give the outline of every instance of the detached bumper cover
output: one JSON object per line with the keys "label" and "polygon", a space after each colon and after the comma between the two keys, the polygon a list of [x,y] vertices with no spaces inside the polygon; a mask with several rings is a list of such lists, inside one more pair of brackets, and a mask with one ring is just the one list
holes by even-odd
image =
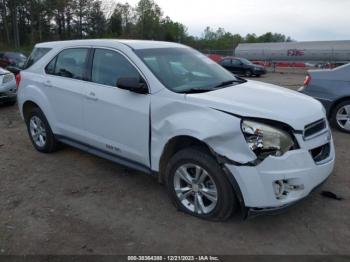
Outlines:
{"label": "detached bumper cover", "polygon": [[[239,166],[226,164],[226,167],[237,182],[241,192],[244,202],[244,206],[248,209],[250,216],[265,213],[279,213],[285,209],[295,204],[309,195],[314,189],[325,181],[329,177],[333,170],[334,166],[335,157],[333,141],[330,141],[330,149],[329,156],[320,163],[315,162],[309,150],[315,147],[322,141],[323,135],[308,143],[310,149],[301,149],[290,151],[280,157],[269,157],[256,166]],[[276,197],[274,186],[275,181],[286,181],[287,185],[295,186],[296,187],[281,198]]]}
{"label": "detached bumper cover", "polygon": [[284,205],[284,206],[269,208],[246,208],[246,211],[245,218],[250,219],[248,218],[253,218],[262,215],[277,215],[287,211],[287,210],[301,202],[305,200],[311,194],[319,188],[326,182],[327,178],[326,179],[314,188],[312,190],[309,195],[306,196],[300,199],[289,204]]}

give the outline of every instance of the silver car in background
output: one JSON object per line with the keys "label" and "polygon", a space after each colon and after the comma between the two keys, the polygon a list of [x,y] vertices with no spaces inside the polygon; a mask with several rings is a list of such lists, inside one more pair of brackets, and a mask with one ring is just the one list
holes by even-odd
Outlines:
{"label": "silver car in background", "polygon": [[303,85],[299,90],[300,92],[313,97],[320,101],[324,106],[329,120],[332,126],[337,128],[343,132],[350,133],[350,63],[333,69],[319,70],[309,70]]}
{"label": "silver car in background", "polygon": [[14,105],[16,102],[17,93],[16,80],[14,74],[4,69],[0,68],[0,103],[3,104],[1,103],[8,105]]}

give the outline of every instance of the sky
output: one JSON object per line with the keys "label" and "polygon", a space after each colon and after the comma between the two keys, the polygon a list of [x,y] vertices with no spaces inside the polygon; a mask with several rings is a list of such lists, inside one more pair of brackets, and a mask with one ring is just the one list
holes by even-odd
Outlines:
{"label": "sky", "polygon": [[[350,40],[350,0],[239,0],[154,0],[162,9],[165,16],[169,16],[173,20],[181,23],[187,26],[189,35],[201,36],[201,35],[207,25],[214,29],[221,27],[234,34],[238,33],[244,36],[248,33],[255,33],[258,35],[268,32],[276,32],[284,34],[298,41],[327,40]],[[134,6],[139,0],[128,0],[129,4]],[[117,0],[103,0],[106,1],[119,1]],[[126,2],[122,0],[119,2]]]}

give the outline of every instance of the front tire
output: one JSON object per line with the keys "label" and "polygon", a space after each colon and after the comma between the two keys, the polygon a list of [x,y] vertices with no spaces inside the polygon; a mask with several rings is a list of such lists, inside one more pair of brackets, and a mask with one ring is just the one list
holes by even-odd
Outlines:
{"label": "front tire", "polygon": [[332,113],[331,120],[332,125],[341,131],[346,133],[350,133],[350,100],[347,100],[337,104]]}
{"label": "front tire", "polygon": [[26,120],[27,128],[30,139],[35,148],[40,152],[47,153],[55,152],[58,148],[58,142],[55,138],[44,114],[39,108],[33,108],[30,112],[28,117]]}
{"label": "front tire", "polygon": [[223,221],[229,218],[237,208],[238,204],[232,187],[228,179],[220,166],[212,156],[197,147],[192,147],[180,151],[175,154],[168,163],[166,171],[167,179],[167,186],[170,197],[178,209],[194,216],[209,220],[218,221]]}

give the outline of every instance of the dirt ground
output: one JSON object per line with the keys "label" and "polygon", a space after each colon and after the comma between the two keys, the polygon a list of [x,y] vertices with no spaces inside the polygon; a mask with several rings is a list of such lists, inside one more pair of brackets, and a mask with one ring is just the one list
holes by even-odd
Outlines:
{"label": "dirt ground", "polygon": [[[324,198],[317,191],[306,200],[281,215],[260,217],[243,222],[238,214],[225,223],[206,222],[177,211],[168,198],[165,188],[152,177],[131,170],[67,146],[55,154],[42,154],[34,150],[27,135],[25,126],[19,115],[17,106],[9,107],[0,106],[0,254],[189,254],[350,254],[350,158],[349,154],[350,136],[334,130],[337,159],[334,173],[322,188],[341,195],[346,200],[340,201]],[[270,74],[256,80],[274,83],[296,89],[303,82],[304,74]]]}

